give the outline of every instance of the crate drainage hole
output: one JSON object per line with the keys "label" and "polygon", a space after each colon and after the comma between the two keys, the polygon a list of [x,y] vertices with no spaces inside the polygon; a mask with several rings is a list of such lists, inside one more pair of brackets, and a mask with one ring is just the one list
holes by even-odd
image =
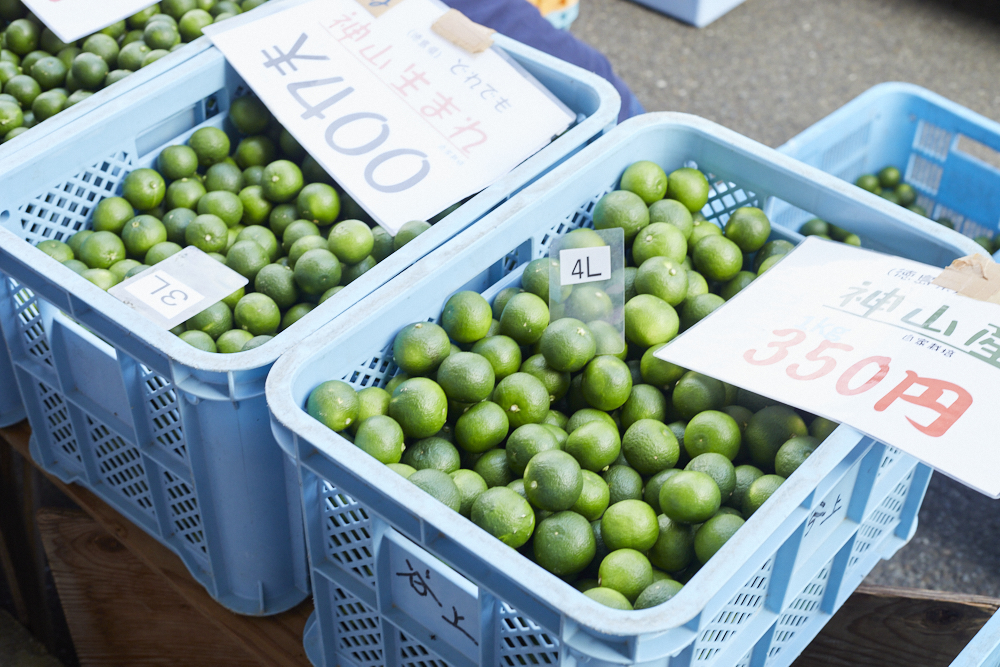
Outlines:
{"label": "crate drainage hole", "polygon": [[5,211],[0,211],[0,224],[6,223],[10,218],[10,212],[7,210],[3,210]]}

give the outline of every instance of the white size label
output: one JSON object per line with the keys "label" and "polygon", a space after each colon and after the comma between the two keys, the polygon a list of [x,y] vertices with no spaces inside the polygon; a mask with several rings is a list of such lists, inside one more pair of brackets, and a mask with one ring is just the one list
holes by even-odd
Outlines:
{"label": "white size label", "polygon": [[932,283],[942,269],[904,259],[810,237],[727,303],[655,353],[656,357],[850,426],[918,458],[942,472],[993,497],[1000,497],[1000,451],[996,446],[996,398],[1000,391],[1000,305],[973,300]]}
{"label": "white size label", "polygon": [[204,301],[205,297],[194,289],[172,276],[161,270],[153,270],[148,276],[145,271],[140,279],[128,285],[125,289],[164,317],[170,319],[192,306],[196,306]]}
{"label": "white size label", "polygon": [[580,248],[559,251],[560,271],[560,284],[564,286],[576,284],[609,280],[612,272],[611,261],[611,249],[609,245],[600,247]]}
{"label": "white size label", "polygon": [[315,0],[257,16],[236,17],[204,31],[288,131],[377,222],[393,234],[408,220],[427,220],[457,202],[488,187],[546,145],[573,122],[576,116],[496,48],[472,55],[432,31],[431,25],[448,10],[435,0],[407,0],[391,5],[377,17],[355,0]]}
{"label": "white size label", "polygon": [[147,0],[21,0],[25,5],[51,30],[64,42],[70,43],[98,31],[130,16],[154,4]]}
{"label": "white size label", "polygon": [[194,246],[190,246],[139,274],[111,288],[109,293],[146,316],[159,326],[169,329],[178,325],[237,291],[248,283],[248,279],[209,256]]}

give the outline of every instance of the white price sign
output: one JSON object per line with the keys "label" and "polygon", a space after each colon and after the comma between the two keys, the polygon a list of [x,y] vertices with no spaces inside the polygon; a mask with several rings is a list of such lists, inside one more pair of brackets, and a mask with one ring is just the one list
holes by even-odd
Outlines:
{"label": "white price sign", "polygon": [[128,17],[152,5],[149,0],[21,0],[25,5],[51,30],[64,42],[71,43]]}
{"label": "white price sign", "polygon": [[611,250],[610,246],[594,247],[563,250],[559,252],[560,272],[560,284],[564,286],[569,285],[608,280],[611,278]]}
{"label": "white price sign", "polygon": [[1000,451],[996,446],[996,397],[1000,392],[1000,306],[960,296],[950,289],[931,284],[942,269],[920,263],[811,237],[726,304],[656,353],[657,357],[853,427],[885,443],[909,453],[942,472],[993,497],[1000,497]]}
{"label": "white price sign", "polygon": [[464,198],[486,188],[543,147],[572,123],[575,116],[496,48],[472,55],[432,31],[431,26],[447,9],[435,0],[404,0],[391,4],[377,18],[356,0],[313,0],[277,12],[244,18],[238,17],[204,30],[281,123],[374,219],[393,234],[407,221],[430,218]]}
{"label": "white price sign", "polygon": [[193,246],[189,247],[135,276],[111,288],[109,293],[145,315],[161,327],[168,329],[175,327],[249,283],[248,279]]}

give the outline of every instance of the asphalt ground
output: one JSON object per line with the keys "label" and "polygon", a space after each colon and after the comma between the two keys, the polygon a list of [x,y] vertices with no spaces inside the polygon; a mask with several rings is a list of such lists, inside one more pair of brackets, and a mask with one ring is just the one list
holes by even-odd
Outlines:
{"label": "asphalt ground", "polygon": [[[1000,120],[1000,2],[949,2],[933,0],[749,0],[704,29],[694,28],[626,0],[581,0],[581,12],[571,32],[605,53],[648,111],[680,111],[705,117],[775,148],[878,83],[904,80],[928,88],[992,119]],[[878,564],[867,582],[1000,597],[1000,501],[991,500],[943,476],[933,476],[919,518],[917,535],[890,560]]]}

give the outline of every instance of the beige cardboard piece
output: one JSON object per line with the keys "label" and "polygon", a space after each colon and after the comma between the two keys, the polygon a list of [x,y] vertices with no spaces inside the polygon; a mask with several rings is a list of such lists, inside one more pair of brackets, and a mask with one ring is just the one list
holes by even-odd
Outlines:
{"label": "beige cardboard piece", "polygon": [[1000,304],[1000,266],[991,259],[978,254],[957,259],[934,280],[933,284],[955,290],[959,294],[976,300]]}
{"label": "beige cardboard piece", "polygon": [[483,52],[493,44],[492,34],[496,31],[473,22],[458,10],[451,9],[431,25],[434,32],[458,47],[473,54]]}

